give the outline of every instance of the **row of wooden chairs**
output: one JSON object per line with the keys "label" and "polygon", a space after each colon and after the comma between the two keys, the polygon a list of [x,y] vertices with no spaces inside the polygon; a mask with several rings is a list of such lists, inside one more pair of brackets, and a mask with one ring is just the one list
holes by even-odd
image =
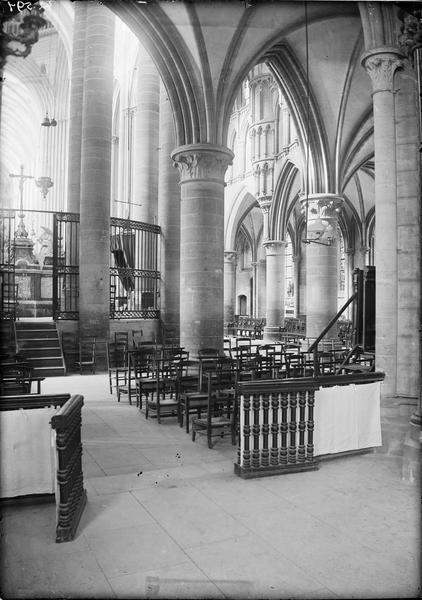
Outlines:
{"label": "row of wooden chairs", "polygon": [[206,433],[210,448],[216,429],[219,435],[225,434],[228,428],[234,441],[234,413],[229,409],[234,400],[234,388],[236,380],[235,363],[226,357],[220,357],[215,349],[202,349],[199,354],[199,368],[191,369],[192,363],[189,359],[189,353],[182,348],[171,346],[157,347],[151,346],[125,351],[125,345],[109,343],[110,357],[112,352],[119,353],[120,365],[110,369],[111,389],[115,387],[119,402],[123,393],[128,395],[130,405],[136,396],[136,405],[144,411],[146,420],[154,416],[159,424],[166,417],[176,417],[182,427],[185,419],[187,432],[189,432],[190,417],[192,416],[192,439],[195,440],[197,434]]}

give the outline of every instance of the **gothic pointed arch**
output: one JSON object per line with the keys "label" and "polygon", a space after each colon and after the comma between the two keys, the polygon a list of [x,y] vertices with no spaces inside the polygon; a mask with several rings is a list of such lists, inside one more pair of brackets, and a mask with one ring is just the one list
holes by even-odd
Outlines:
{"label": "gothic pointed arch", "polygon": [[203,142],[214,142],[210,137],[207,116],[211,110],[206,105],[201,73],[178,29],[158,3],[142,4],[142,10],[135,4],[117,0],[107,6],[122,19],[138,38],[154,62],[166,89],[175,116],[176,140],[178,146]]}

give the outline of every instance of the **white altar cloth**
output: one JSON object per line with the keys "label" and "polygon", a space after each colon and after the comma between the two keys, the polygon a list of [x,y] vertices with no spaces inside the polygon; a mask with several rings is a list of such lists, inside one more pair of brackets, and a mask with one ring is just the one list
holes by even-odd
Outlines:
{"label": "white altar cloth", "polygon": [[56,492],[56,464],[55,431],[51,429],[50,421],[58,409],[54,407],[46,407],[38,409],[20,409],[0,412],[0,497],[7,498],[32,494],[51,494]]}
{"label": "white altar cloth", "polygon": [[317,456],[373,447],[381,446],[380,399],[380,381],[367,384],[340,386],[321,388],[315,393],[314,426],[314,455]]}

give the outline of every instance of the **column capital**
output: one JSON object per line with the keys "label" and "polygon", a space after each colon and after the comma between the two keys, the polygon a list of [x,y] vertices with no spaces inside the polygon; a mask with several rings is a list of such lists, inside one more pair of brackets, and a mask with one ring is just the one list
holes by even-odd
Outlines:
{"label": "column capital", "polygon": [[393,91],[393,83],[395,71],[403,66],[403,56],[397,48],[393,47],[382,47],[380,48],[372,49],[363,54],[361,61],[362,66],[364,67],[371,79],[373,87],[373,93],[384,91]]}
{"label": "column capital", "polygon": [[257,201],[262,211],[267,214],[269,213],[272,205],[273,197],[272,195],[263,195],[258,197],[257,196]]}
{"label": "column capital", "polygon": [[324,213],[334,211],[342,206],[344,199],[343,197],[336,194],[328,193],[316,193],[312,194],[304,195],[299,199],[303,206],[306,206],[306,203],[308,203],[308,207],[316,208]]}
{"label": "column capital", "polygon": [[327,194],[310,194],[301,198],[301,203],[306,216],[306,243],[313,242],[331,246],[336,238],[338,216],[337,215],[344,201],[342,197],[335,194],[325,193]]}
{"label": "column capital", "polygon": [[174,150],[171,155],[174,166],[179,168],[180,176],[180,183],[200,180],[215,181],[224,185],[224,178],[225,172],[229,164],[231,164],[234,156],[233,152],[228,148],[211,144],[193,144],[179,147]]}
{"label": "column capital", "polygon": [[287,242],[283,240],[268,240],[263,242],[263,246],[265,247],[266,252],[266,256],[277,256],[281,255],[285,248],[287,244]]}
{"label": "column capital", "polygon": [[233,250],[227,250],[229,251],[224,251],[224,261],[228,263],[235,264],[236,264],[238,256],[238,252]]}

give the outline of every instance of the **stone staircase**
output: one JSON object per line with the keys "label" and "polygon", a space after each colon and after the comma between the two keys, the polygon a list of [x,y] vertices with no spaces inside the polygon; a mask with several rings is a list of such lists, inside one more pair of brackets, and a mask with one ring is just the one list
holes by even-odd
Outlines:
{"label": "stone staircase", "polygon": [[33,374],[37,376],[60,376],[65,375],[66,371],[61,347],[55,322],[51,321],[23,321],[16,321],[16,341],[17,351],[20,355],[24,356],[26,361],[33,367]]}

